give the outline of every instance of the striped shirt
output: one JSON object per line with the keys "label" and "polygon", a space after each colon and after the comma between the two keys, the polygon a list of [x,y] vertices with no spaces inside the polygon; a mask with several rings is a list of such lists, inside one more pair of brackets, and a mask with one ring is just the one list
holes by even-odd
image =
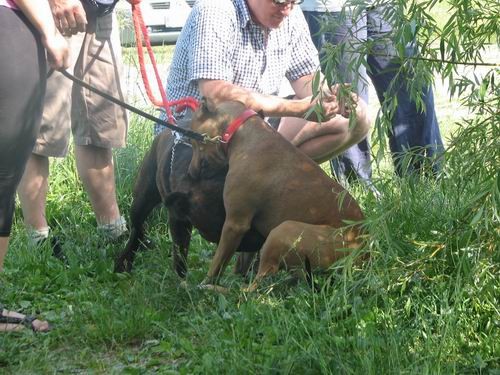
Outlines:
{"label": "striped shirt", "polygon": [[244,88],[264,94],[277,95],[284,77],[292,82],[306,75],[314,74],[319,66],[318,56],[300,7],[295,6],[289,17],[285,18],[279,28],[268,30],[266,41],[264,29],[252,20],[245,0],[202,0],[197,2],[183,28],[177,43],[167,82],[167,92],[169,101],[191,96],[200,99],[197,80],[204,79],[223,80]]}

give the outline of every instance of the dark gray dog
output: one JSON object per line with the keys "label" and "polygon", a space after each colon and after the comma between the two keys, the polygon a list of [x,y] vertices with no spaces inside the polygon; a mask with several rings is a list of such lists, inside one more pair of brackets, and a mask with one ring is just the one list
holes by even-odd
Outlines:
{"label": "dark gray dog", "polygon": [[[166,206],[169,214],[168,223],[173,242],[172,252],[174,269],[181,278],[185,277],[187,270],[187,256],[193,227],[197,229],[202,237],[210,242],[219,243],[225,218],[225,212],[223,200],[223,190],[227,169],[205,174],[194,180],[187,174],[192,155],[192,148],[190,144],[175,141],[173,135],[168,129],[156,137],[149,151],[143,161],[134,188],[132,206],[130,212],[130,236],[125,249],[115,260],[115,272],[131,271],[135,254],[140,248],[144,240],[144,222],[155,207],[161,203]],[[239,251],[246,252],[258,252],[265,239],[255,231],[250,230],[245,236],[239,247]],[[249,262],[240,260],[237,264],[235,271],[244,274],[248,271]]]}

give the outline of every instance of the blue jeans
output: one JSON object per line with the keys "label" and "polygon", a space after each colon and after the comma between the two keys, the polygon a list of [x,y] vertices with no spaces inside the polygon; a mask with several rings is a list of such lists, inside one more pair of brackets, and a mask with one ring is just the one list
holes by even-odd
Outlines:
{"label": "blue jeans", "polygon": [[[374,42],[376,55],[368,55],[367,60],[368,71],[361,65],[358,70],[358,77],[345,73],[346,67],[356,58],[350,53],[344,53],[339,65],[340,75],[345,82],[353,83],[361,97],[367,101],[368,95],[365,76],[369,76],[375,88],[379,101],[383,103],[385,93],[389,97],[397,97],[398,103],[396,110],[391,120],[391,126],[388,137],[396,173],[401,176],[408,173],[421,171],[426,161],[431,161],[444,150],[434,106],[433,92],[431,87],[424,88],[422,98],[426,111],[418,111],[403,82],[395,82],[393,93],[388,92],[391,81],[397,78],[395,73],[399,68],[398,64],[387,55],[394,55],[392,43],[386,37],[392,30],[391,25],[384,21],[377,9],[368,9],[365,16],[353,23],[349,18],[333,31],[320,33],[321,24],[335,17],[340,20],[340,13],[304,12],[315,46],[321,51],[326,42],[335,45],[346,41],[348,50],[355,46],[356,40],[368,40]],[[332,169],[340,180],[355,177],[369,183],[371,179],[369,140],[365,139],[331,161]],[[415,51],[414,46],[408,46],[407,55],[413,55]],[[439,170],[440,166],[437,162],[431,164],[434,173]],[[350,29],[353,34],[349,34]]]}

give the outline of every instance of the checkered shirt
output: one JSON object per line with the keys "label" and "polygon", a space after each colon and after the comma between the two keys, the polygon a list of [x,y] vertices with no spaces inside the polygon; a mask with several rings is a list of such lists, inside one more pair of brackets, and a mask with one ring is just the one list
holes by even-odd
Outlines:
{"label": "checkered shirt", "polygon": [[313,74],[319,67],[317,52],[310,36],[308,27],[299,6],[295,6],[289,17],[285,18],[279,28],[269,30],[266,44],[264,30],[252,20],[245,0],[199,0],[193,8],[177,42],[167,82],[167,94],[170,101],[190,96],[199,99],[200,95],[197,80],[202,79],[224,80],[244,88],[264,94],[276,95],[285,76],[290,82],[306,75]]}

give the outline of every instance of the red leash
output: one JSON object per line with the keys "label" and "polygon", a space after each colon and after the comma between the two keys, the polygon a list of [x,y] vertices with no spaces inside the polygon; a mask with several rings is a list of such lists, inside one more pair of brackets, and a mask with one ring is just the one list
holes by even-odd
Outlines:
{"label": "red leash", "polygon": [[[139,57],[141,75],[143,80],[146,92],[153,105],[164,108],[169,122],[175,123],[175,120],[172,114],[171,107],[176,107],[176,112],[180,112],[187,108],[191,108],[194,112],[199,106],[199,102],[194,97],[188,97],[169,102],[167,99],[166,93],[159,74],[146,26],[145,26],[140,7],[141,0],[133,0],[131,1],[136,43]],[[145,42],[148,54],[153,67],[158,86],[161,96],[161,100],[155,98],[152,92],[145,67],[144,55],[142,43],[143,39]]]}

